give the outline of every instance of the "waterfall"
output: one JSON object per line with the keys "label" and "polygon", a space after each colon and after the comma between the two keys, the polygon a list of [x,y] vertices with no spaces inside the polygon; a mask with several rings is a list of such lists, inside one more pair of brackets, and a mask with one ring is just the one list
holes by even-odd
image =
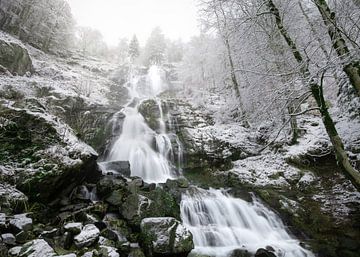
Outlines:
{"label": "waterfall", "polygon": [[220,190],[211,189],[207,191],[193,188],[182,196],[181,207],[181,216],[184,223],[190,230],[193,234],[195,247],[195,252],[212,256],[228,256],[235,249],[245,249],[254,254],[257,249],[269,246],[275,249],[275,254],[279,257],[315,257],[312,253],[300,246],[299,241],[291,237],[286,230],[286,228],[278,216],[273,212],[267,208],[258,200],[254,197],[252,203],[232,197]]}
{"label": "waterfall", "polygon": [[[121,113],[125,115],[123,122],[120,136],[113,145],[108,157],[106,161],[130,161],[131,175],[141,177],[145,182],[152,183],[164,183],[168,179],[172,179],[177,175],[176,170],[171,162],[174,158],[174,151],[170,135],[175,135],[167,132],[164,112],[161,100],[156,97],[167,88],[166,84],[162,81],[161,70],[158,66],[151,66],[145,78],[139,75],[133,70],[130,73],[127,85],[128,90],[131,97],[128,103]],[[144,100],[152,99],[156,101],[160,114],[159,121],[159,129],[158,133],[149,127],[141,113],[137,110],[139,106]],[[171,118],[167,112],[166,119]],[[175,134],[177,145],[178,140]]]}

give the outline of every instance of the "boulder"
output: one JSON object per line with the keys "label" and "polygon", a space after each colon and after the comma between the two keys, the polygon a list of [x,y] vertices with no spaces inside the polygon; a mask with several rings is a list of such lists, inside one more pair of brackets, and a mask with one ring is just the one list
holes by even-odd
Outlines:
{"label": "boulder", "polygon": [[122,205],[119,210],[120,210],[121,215],[132,225],[139,226],[141,221],[143,218],[151,216],[152,210],[154,206],[154,202],[148,198],[142,195],[138,194],[130,194],[126,199]]}
{"label": "boulder", "polygon": [[141,113],[149,127],[155,131],[159,129],[159,125],[160,125],[159,121],[161,117],[161,111],[158,104],[155,100],[151,99],[147,100],[146,100],[141,103],[138,108],[139,112]]}
{"label": "boulder", "polygon": [[[7,184],[1,184],[0,182],[0,209],[3,210],[7,210],[9,213],[15,210],[16,211],[21,211],[26,206],[28,199],[24,194],[12,186]],[[1,220],[0,218],[0,222],[1,224]]]}
{"label": "boulder", "polygon": [[175,218],[167,217],[162,218],[147,218],[142,220],[141,225],[141,232],[142,244],[148,256],[186,256],[194,248],[193,239],[191,232],[186,228],[177,220]]}
{"label": "boulder", "polygon": [[103,174],[111,173],[116,174],[120,174],[126,177],[130,177],[131,176],[130,163],[127,161],[111,161],[109,162],[101,162],[99,166],[101,167]]}
{"label": "boulder", "polygon": [[126,187],[126,184],[124,180],[121,176],[111,175],[107,175],[103,177],[102,177],[98,183],[97,182],[96,189],[99,196],[104,197],[108,195],[115,190],[120,189],[122,189]]}
{"label": "boulder", "polygon": [[277,257],[274,253],[266,249],[260,248],[260,250],[259,248],[255,254],[255,257]]}
{"label": "boulder", "polygon": [[16,245],[16,240],[14,235],[10,233],[5,233],[7,234],[2,234],[1,236],[2,242],[8,245]]}
{"label": "boulder", "polygon": [[68,223],[64,225],[64,227],[65,231],[69,232],[73,235],[76,235],[80,233],[82,229],[83,228],[82,223]]}
{"label": "boulder", "polygon": [[16,166],[18,170],[16,174],[16,180],[17,188],[27,195],[31,199],[43,202],[48,202],[59,196],[63,190],[69,192],[84,180],[96,179],[101,175],[96,163],[97,154],[91,147],[80,141],[78,139],[70,128],[55,117],[46,113],[38,112],[34,112],[9,105],[0,105],[0,118],[6,122],[0,128],[0,162],[10,166]]}
{"label": "boulder", "polygon": [[14,247],[10,249],[9,248],[8,255],[11,257],[18,257],[20,253],[22,247],[21,246],[18,246]]}
{"label": "boulder", "polygon": [[252,257],[253,255],[246,250],[242,249],[237,249],[233,250],[230,254],[229,257]]}
{"label": "boulder", "polygon": [[32,64],[32,61],[26,48],[20,44],[2,39],[0,41],[0,65],[7,69],[11,73],[15,75],[25,75],[27,72],[32,73],[34,72],[34,68]]}
{"label": "boulder", "polygon": [[46,241],[42,239],[37,239],[32,241],[31,241],[23,245],[20,251],[19,256],[20,257],[51,257],[56,255],[54,251]]}
{"label": "boulder", "polygon": [[74,242],[77,247],[80,248],[91,246],[93,244],[97,241],[100,235],[100,231],[99,230],[96,226],[92,224],[87,224],[89,225],[85,225],[82,230],[81,233],[74,237]]}
{"label": "boulder", "polygon": [[33,222],[31,218],[27,217],[27,214],[17,214],[19,215],[14,215],[12,219],[10,219],[9,223],[13,230],[17,233],[22,231],[27,232],[31,230],[33,226]]}

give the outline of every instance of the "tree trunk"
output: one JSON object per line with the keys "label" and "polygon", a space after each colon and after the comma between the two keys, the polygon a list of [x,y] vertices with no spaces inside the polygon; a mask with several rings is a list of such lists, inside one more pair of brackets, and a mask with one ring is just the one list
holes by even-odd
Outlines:
{"label": "tree trunk", "polygon": [[[323,93],[322,86],[310,79],[310,87],[312,94],[315,99],[320,111],[323,122],[326,130],[334,149],[338,164],[349,176],[355,186],[359,189],[360,187],[360,173],[354,169],[350,163],[349,159],[345,150],[341,139],[337,132],[335,125],[327,108]],[[281,34],[284,38],[288,45],[292,51],[294,57],[299,64],[303,64],[303,58],[295,43],[292,39],[283,25],[283,21],[280,15],[279,11],[275,5],[272,0],[267,0],[267,4],[269,8],[272,15],[274,16],[276,24]],[[309,80],[310,76],[310,70],[305,66],[300,70],[305,80]]]}
{"label": "tree trunk", "polygon": [[357,93],[360,97],[360,65],[358,61],[351,61],[348,63],[350,56],[350,52],[342,35],[340,30],[336,25],[335,13],[331,11],[325,0],[313,0],[321,14],[323,20],[328,29],[328,33],[332,41],[333,46],[338,56],[342,59],[343,63],[343,69]]}

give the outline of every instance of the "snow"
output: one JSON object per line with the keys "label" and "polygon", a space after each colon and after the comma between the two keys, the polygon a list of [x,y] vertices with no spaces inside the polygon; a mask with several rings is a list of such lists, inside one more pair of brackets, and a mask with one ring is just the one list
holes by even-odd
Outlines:
{"label": "snow", "polygon": [[321,118],[317,116],[307,116],[299,118],[298,123],[299,129],[305,131],[305,134],[300,137],[297,144],[285,147],[286,151],[285,158],[289,159],[293,159],[300,158],[308,156],[319,156],[326,155],[331,153],[331,143],[325,129],[323,124]]}
{"label": "snow", "polygon": [[18,215],[14,215],[14,216],[10,221],[10,225],[11,225],[15,227],[19,230],[24,230],[25,232],[31,230],[33,222],[32,219],[27,217],[27,214],[16,214]]}
{"label": "snow", "polygon": [[266,155],[264,156],[258,156],[246,158],[245,160],[239,160],[234,162],[234,167],[230,171],[237,175],[240,180],[241,181],[246,184],[250,184],[258,186],[281,186],[290,187],[289,181],[293,180],[299,176],[300,170],[287,164],[284,160],[280,155]]}
{"label": "snow", "polygon": [[74,237],[74,241],[76,246],[79,248],[80,248],[92,245],[99,237],[100,233],[99,229],[94,225],[92,224],[87,224],[89,225],[85,225],[82,230],[81,233]]}
{"label": "snow", "polygon": [[24,244],[20,252],[21,257],[22,256],[33,257],[44,257],[44,256],[48,257],[55,256],[55,252],[54,251],[46,241],[42,239],[37,239]]}

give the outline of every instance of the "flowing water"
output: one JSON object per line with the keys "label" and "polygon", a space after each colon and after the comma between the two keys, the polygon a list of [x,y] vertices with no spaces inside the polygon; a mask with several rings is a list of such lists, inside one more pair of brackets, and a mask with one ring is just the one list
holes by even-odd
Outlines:
{"label": "flowing water", "polygon": [[192,188],[188,193],[183,195],[181,205],[181,215],[184,225],[188,227],[194,236],[195,252],[206,254],[213,256],[227,256],[235,249],[245,249],[254,254],[257,249],[269,246],[275,249],[277,257],[313,257],[313,254],[299,245],[299,241],[291,237],[286,230],[286,228],[278,216],[266,207],[254,197],[252,203],[232,197],[220,190],[205,190]]}
{"label": "flowing water", "polygon": [[[192,187],[187,193],[183,194],[181,204],[181,215],[184,225],[188,227],[194,236],[195,252],[212,256],[228,256],[235,249],[245,249],[254,254],[258,248],[272,247],[278,257],[313,257],[313,254],[299,245],[299,241],[291,237],[279,217],[254,197],[251,203],[232,197],[220,190],[204,190]],[[162,109],[170,109],[166,102],[159,100],[158,95],[166,89],[166,84],[162,81],[161,71],[158,67],[152,66],[145,77],[138,74],[134,71],[130,72],[129,81],[127,85],[131,98],[126,106],[114,116],[114,121],[120,122],[113,125],[114,132],[122,132],[111,148],[107,161],[130,161],[131,175],[141,177],[147,183],[162,183],[177,176],[181,170],[174,166],[183,162],[183,150],[181,142],[173,131],[177,128],[176,120],[172,119],[170,113]],[[154,100],[160,113],[157,129],[151,129],[138,109],[142,102],[149,99]]]}
{"label": "flowing water", "polygon": [[[131,98],[125,108],[120,112],[126,116],[123,122],[121,134],[114,144],[106,161],[130,161],[131,175],[141,177],[145,182],[152,183],[164,183],[168,179],[174,178],[178,173],[171,161],[174,161],[174,152],[172,138],[176,139],[174,143],[178,144],[178,149],[182,150],[180,142],[174,133],[167,133],[165,117],[161,100],[156,97],[168,87],[163,81],[160,68],[156,66],[151,66],[146,77],[139,75],[134,71],[130,72],[129,81],[127,85]],[[155,131],[149,127],[144,118],[138,109],[142,102],[149,99],[153,99],[157,104],[160,114],[158,121],[158,131]],[[168,111],[166,119],[172,120]]]}

